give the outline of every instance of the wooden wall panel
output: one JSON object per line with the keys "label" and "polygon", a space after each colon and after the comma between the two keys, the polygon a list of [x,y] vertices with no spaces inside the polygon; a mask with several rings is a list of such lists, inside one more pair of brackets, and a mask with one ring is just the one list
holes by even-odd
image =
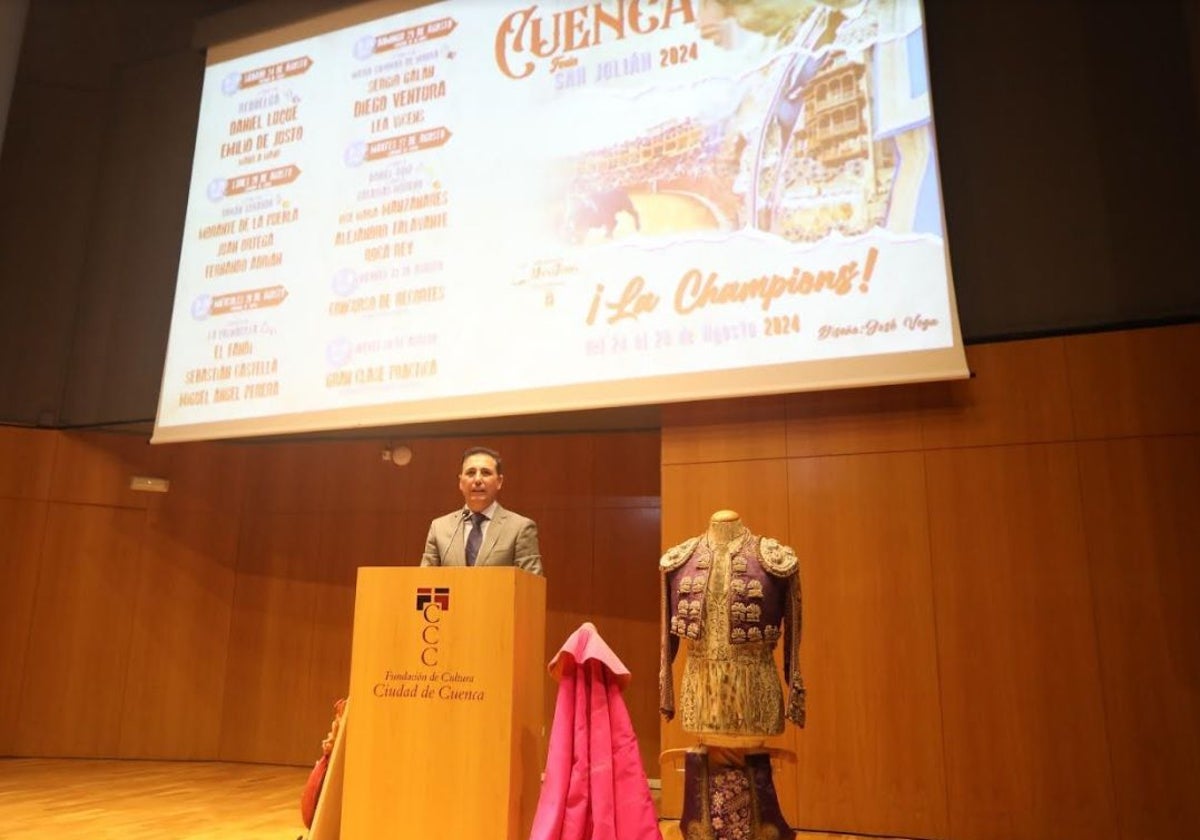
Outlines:
{"label": "wooden wall panel", "polygon": [[149,511],[142,546],[122,707],[118,755],[122,757],[212,760],[218,755],[222,704],[225,693],[226,656],[230,646],[230,625],[239,529],[237,517],[215,511],[166,509]]}
{"label": "wooden wall panel", "polygon": [[787,454],[792,457],[913,450],[920,449],[922,444],[920,418],[918,411],[921,389],[910,385],[802,393],[787,397]]}
{"label": "wooden wall panel", "polygon": [[154,475],[163,454],[152,449],[145,439],[136,436],[90,432],[59,433],[49,495],[55,501],[134,508],[147,508],[149,494],[131,490],[129,486],[131,476]]}
{"label": "wooden wall panel", "polygon": [[1200,433],[1200,323],[1173,327],[1103,333],[1072,337],[1066,344],[1074,416],[1079,439],[1141,435]]}
{"label": "wooden wall panel", "polygon": [[660,434],[656,431],[620,432],[595,436],[594,483],[595,504],[599,507],[660,507]]}
{"label": "wooden wall panel", "polygon": [[[547,581],[547,609],[577,613],[590,614],[596,609],[597,601],[594,589],[597,576],[603,573],[603,566],[597,564],[593,555],[597,514],[591,509],[552,511],[533,509],[527,514],[537,521],[540,547],[543,557],[543,568]],[[546,641],[555,651],[564,639],[552,640]]]}
{"label": "wooden wall panel", "polygon": [[313,442],[303,443],[289,443],[251,444],[246,447],[246,466],[245,511],[269,513],[319,512],[324,502],[328,465],[339,451],[335,446]]}
{"label": "wooden wall panel", "polygon": [[490,445],[501,453],[505,467],[505,481],[501,499],[506,506],[530,516],[529,510],[557,510],[590,508],[594,503],[593,478],[596,453],[592,435],[573,435],[498,438]]}
{"label": "wooden wall panel", "polygon": [[[547,604],[544,661],[549,662],[567,638],[585,621],[595,622],[603,634],[604,628],[597,621],[594,581],[598,571],[593,552],[596,522],[595,511],[588,509],[550,511],[538,508],[525,512],[538,522],[539,542],[543,557],[543,571],[547,580]],[[553,718],[557,686],[551,679],[545,682],[545,720],[548,727]]]}
{"label": "wooden wall panel", "polygon": [[100,506],[51,503],[47,513],[40,574],[32,619],[20,706],[15,752],[20,755],[98,757],[116,755],[131,631],[139,576],[139,545],[145,518],[145,511]]}
{"label": "wooden wall panel", "polygon": [[[404,510],[432,511],[431,516],[444,514],[462,505],[462,498],[457,489],[457,478],[461,465],[461,457],[464,450],[476,443],[462,438],[435,438],[407,442],[413,453],[412,462],[402,470],[409,474],[410,494],[404,498]],[[423,544],[430,517],[423,517],[425,521],[421,531],[421,542],[418,548]]]}
{"label": "wooden wall panel", "polygon": [[[395,529],[396,541],[389,552],[384,553],[379,565],[419,565],[432,519],[452,511],[455,507],[451,504],[413,508],[406,511],[393,522],[391,527]],[[440,495],[431,489],[427,495],[432,496]],[[462,500],[460,495],[458,502],[461,507]],[[390,558],[384,562],[383,558]]]}
{"label": "wooden wall panel", "polygon": [[325,466],[326,474],[323,485],[323,502],[320,509],[329,512],[384,512],[395,513],[404,509],[413,493],[413,470],[382,459],[385,446],[377,441],[363,441],[350,441],[326,444],[320,459]]}
{"label": "wooden wall panel", "polygon": [[657,678],[659,667],[659,580],[657,570],[660,535],[660,510],[656,507],[603,509],[596,510],[592,555],[594,559],[591,591],[593,596],[592,620],[601,635],[630,671],[633,678],[623,695],[637,734],[644,767],[651,778],[659,778],[658,751],[659,718]]}
{"label": "wooden wall panel", "polygon": [[[596,510],[593,542],[594,565],[589,585],[592,608],[597,616],[657,622],[659,607],[658,568],[661,514],[658,508],[618,508]],[[657,656],[657,637],[653,646]]]}
{"label": "wooden wall panel", "polygon": [[1200,801],[1195,794],[1200,777],[1200,639],[1196,602],[1200,592],[1200,567],[1196,562],[1200,540],[1200,436],[1104,441],[1079,445],[1084,519],[1093,577],[1103,691],[1120,829],[1122,838],[1171,838],[1195,835],[1200,823]]}
{"label": "wooden wall panel", "polygon": [[791,508],[792,543],[801,560],[804,606],[804,631],[801,655],[809,694],[810,727],[797,735],[801,787],[791,794],[798,799],[802,824],[867,834],[948,837],[946,793],[923,457],[918,451],[910,453],[798,459],[789,461],[789,497],[806,501]]}
{"label": "wooden wall panel", "polygon": [[44,538],[47,503],[42,500],[0,498],[0,588],[0,756],[13,754],[17,734],[22,727],[19,715],[20,702],[40,568],[40,555]]}
{"label": "wooden wall panel", "polygon": [[1078,493],[1078,468],[1073,443],[945,451],[926,453],[930,529],[949,806],[949,835],[964,840],[1063,838],[1116,838],[1115,812],[1097,658],[1095,629]]}
{"label": "wooden wall panel", "polygon": [[744,460],[783,457],[786,453],[786,399],[782,397],[762,397],[747,399],[666,405],[662,407],[661,464],[693,463],[732,460]]}
{"label": "wooden wall panel", "polygon": [[152,494],[148,496],[149,508],[153,510],[220,512],[235,518],[239,516],[245,499],[246,485],[246,446],[226,443],[194,442],[153,447],[154,453],[158,455],[160,463],[155,473],[170,480],[170,491],[165,494]]}
{"label": "wooden wall panel", "polygon": [[309,693],[317,591],[314,582],[320,547],[320,520],[311,514],[271,514],[246,512],[242,522],[223,705],[220,760],[305,764],[313,762],[311,734],[315,714],[298,701]]}
{"label": "wooden wall panel", "polygon": [[[543,571],[547,579],[546,634],[543,659],[548,663],[566,639],[584,621],[596,622],[595,595],[592,587],[595,568],[593,553],[595,514],[591,509],[554,511],[532,509],[526,513],[538,522],[539,542],[543,557]],[[557,687],[552,680],[546,680],[544,697],[546,726],[552,721]]]}
{"label": "wooden wall panel", "polygon": [[669,547],[705,532],[712,513],[726,508],[740,512],[744,522],[753,532],[787,542],[789,515],[786,464],[782,459],[757,461],[736,461],[702,464],[662,466],[663,506],[663,547]]}
{"label": "wooden wall panel", "polygon": [[923,445],[927,448],[992,445],[1025,442],[1072,440],[1073,432],[1063,339],[1054,338],[992,345],[975,345],[967,348],[968,363],[973,374],[972,379],[928,384],[921,389],[921,416]]}
{"label": "wooden wall panel", "polygon": [[[307,718],[301,723],[304,733],[303,745],[312,753],[310,761],[315,761],[319,755],[320,742],[326,733],[333,716],[333,704],[337,699],[348,697],[352,633],[358,567],[394,565],[396,542],[395,524],[399,514],[369,511],[323,514],[320,518],[320,551],[314,572],[314,630],[307,685],[301,700]],[[379,461],[381,470],[388,466]],[[400,471],[392,464],[391,470]]]}
{"label": "wooden wall panel", "polygon": [[49,430],[27,429],[5,426],[0,426],[0,497],[35,499],[44,499],[48,497],[55,452],[59,435]]}
{"label": "wooden wall panel", "polygon": [[[627,698],[651,777],[657,737],[664,748],[689,743],[675,725],[655,736],[657,616],[651,593],[637,582],[662,548],[701,532],[713,510],[733,506],[753,529],[788,541],[805,556],[807,632],[802,656],[812,692],[810,725],[779,742],[802,758],[776,771],[786,814],[803,827],[915,834],[936,823],[936,774],[927,768],[940,737],[945,771],[947,828],[925,835],[975,840],[978,836],[1173,839],[1192,834],[1200,822],[1190,793],[1199,784],[1194,515],[1198,475],[1193,437],[1080,444],[1077,462],[1071,445],[1012,445],[1080,437],[1197,433],[1191,391],[1195,328],[970,347],[978,378],[959,384],[676,406],[664,412],[675,425],[654,431],[484,441],[500,448],[512,466],[505,504],[540,521],[548,571],[547,659],[582,621],[592,620],[635,673]],[[413,463],[401,469],[376,460],[383,443],[351,442],[145,445],[134,437],[0,429],[0,558],[19,565],[8,574],[0,660],[30,650],[14,682],[0,664],[11,749],[40,755],[148,753],[156,744],[180,743],[180,751],[210,739],[210,718],[190,714],[170,662],[151,660],[161,642],[209,665],[218,639],[194,636],[213,601],[202,559],[238,528],[218,757],[311,764],[342,679],[354,564],[417,563],[429,520],[459,505],[455,476],[465,437],[412,441]],[[897,740],[922,732],[921,603],[933,603],[942,724],[905,757],[916,765],[913,778],[897,781]],[[863,607],[881,599],[878,575],[907,573],[903,604]],[[133,472],[165,475],[173,482],[166,496],[128,493]],[[183,745],[166,727],[179,703],[196,729]],[[926,446],[924,497],[904,453]],[[916,575],[923,527],[933,568],[925,591]],[[682,777],[669,766],[663,805],[676,804]],[[550,724],[555,685],[548,683],[545,720]],[[879,785],[864,805],[860,781]]]}

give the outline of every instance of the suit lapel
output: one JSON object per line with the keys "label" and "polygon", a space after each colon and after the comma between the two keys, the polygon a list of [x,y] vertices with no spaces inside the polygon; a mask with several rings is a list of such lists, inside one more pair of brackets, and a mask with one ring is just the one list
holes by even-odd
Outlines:
{"label": "suit lapel", "polygon": [[447,517],[447,525],[450,534],[447,549],[447,555],[444,561],[444,565],[453,566],[466,566],[465,549],[465,543],[468,525],[459,511]]}
{"label": "suit lapel", "polygon": [[[487,565],[491,553],[498,541],[500,533],[504,528],[508,515],[504,509],[497,504],[492,520],[488,525],[483,541],[476,559],[476,565]],[[465,563],[465,547],[463,553]]]}

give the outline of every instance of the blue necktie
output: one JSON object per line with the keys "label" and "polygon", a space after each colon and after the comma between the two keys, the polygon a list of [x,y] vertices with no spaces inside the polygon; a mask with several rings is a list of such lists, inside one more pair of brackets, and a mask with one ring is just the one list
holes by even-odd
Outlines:
{"label": "blue necktie", "polygon": [[474,566],[481,543],[482,535],[482,523],[488,519],[484,514],[476,512],[472,514],[471,518],[472,522],[472,528],[465,545],[466,557],[466,566]]}

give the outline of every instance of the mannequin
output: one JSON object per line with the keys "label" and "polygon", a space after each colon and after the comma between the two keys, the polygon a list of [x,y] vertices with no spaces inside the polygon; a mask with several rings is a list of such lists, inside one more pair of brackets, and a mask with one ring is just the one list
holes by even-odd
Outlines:
{"label": "mannequin", "polygon": [[[801,614],[798,562],[793,550],[772,539],[753,536],[734,510],[720,510],[713,514],[705,534],[671,548],[659,562],[663,577],[663,618],[660,671],[660,711],[670,721],[676,712],[671,669],[681,638],[686,640],[688,656],[680,691],[681,722],[685,731],[708,736],[749,736],[757,738],[783,733],[785,717],[802,728],[805,717],[804,689],[798,660]],[[777,641],[784,642],[784,667],[790,692],[786,708],[773,654]]]}
{"label": "mannequin", "polygon": [[[802,727],[805,722],[805,695],[798,659],[801,613],[798,561],[792,549],[751,533],[734,510],[719,510],[711,516],[705,533],[670,549],[661,559],[663,616],[660,673],[660,708],[668,721],[676,714],[672,667],[681,639],[686,640],[687,656],[679,693],[682,729],[697,736],[698,744],[686,752],[684,804],[679,827],[687,840],[721,840],[728,837],[777,840],[795,835],[784,820],[773,784],[770,756],[764,738],[783,732],[785,718]],[[773,651],[780,639],[784,644],[784,668],[790,690],[786,705]]]}

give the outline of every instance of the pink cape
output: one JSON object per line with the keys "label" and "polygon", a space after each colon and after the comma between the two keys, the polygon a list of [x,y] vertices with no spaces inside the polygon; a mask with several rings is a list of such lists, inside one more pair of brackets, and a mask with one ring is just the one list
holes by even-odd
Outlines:
{"label": "pink cape", "polygon": [[592,623],[585,623],[570,636],[548,667],[559,684],[545,773],[530,840],[662,840],[632,724],[620,691],[629,683],[630,673],[599,635]]}

